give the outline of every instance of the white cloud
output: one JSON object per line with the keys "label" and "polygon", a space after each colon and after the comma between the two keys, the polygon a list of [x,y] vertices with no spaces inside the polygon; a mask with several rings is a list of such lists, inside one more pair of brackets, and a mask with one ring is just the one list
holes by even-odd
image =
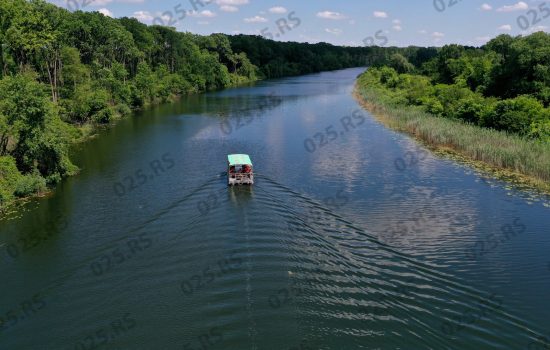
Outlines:
{"label": "white cloud", "polygon": [[132,16],[142,22],[148,22],[152,21],[154,17],[147,11],[135,11]]}
{"label": "white cloud", "polygon": [[216,0],[216,4],[220,5],[221,6],[225,5],[234,6],[245,5],[249,3],[249,0]]}
{"label": "white cloud", "polygon": [[213,12],[209,10],[204,10],[199,12],[197,11],[189,11],[188,10],[187,15],[191,17],[202,18],[209,18],[216,17],[216,14]]}
{"label": "white cloud", "polygon": [[512,26],[508,24],[504,25],[501,26],[497,28],[500,30],[503,31],[510,31],[512,30]]}
{"label": "white cloud", "polygon": [[94,0],[96,1],[91,1],[89,4],[92,6],[104,6],[113,1],[111,0]]}
{"label": "white cloud", "polygon": [[112,12],[106,8],[102,8],[97,11],[99,12],[106,16],[113,18],[114,16]]}
{"label": "white cloud", "polygon": [[334,29],[328,28],[326,28],[325,31],[326,32],[331,34],[338,35],[342,33],[342,30],[337,28],[332,28]]}
{"label": "white cloud", "polygon": [[444,33],[438,32],[433,32],[431,35],[433,39],[434,42],[437,43],[441,41],[445,35]]}
{"label": "white cloud", "polygon": [[287,13],[287,9],[284,7],[280,6],[276,6],[269,9],[270,14],[271,13],[278,14],[283,14]]}
{"label": "white cloud", "polygon": [[401,20],[397,19],[395,19],[391,22],[394,24],[399,25],[401,24]]}
{"label": "white cloud", "polygon": [[[104,6],[112,2],[114,0],[92,0],[87,2],[86,5],[95,6]],[[83,5],[82,7],[84,7]]]}
{"label": "white cloud", "polygon": [[300,38],[309,43],[317,43],[321,41],[319,38],[313,37],[307,35],[301,34],[299,34],[299,38]]}
{"label": "white cloud", "polygon": [[[110,3],[114,2],[116,1],[114,0],[89,0],[87,1],[83,1],[81,7],[90,6],[97,6],[95,7],[105,6]],[[123,3],[128,3],[133,4],[140,3],[144,3],[144,0],[118,0],[115,2]],[[67,1],[62,1],[65,2]]]}
{"label": "white cloud", "polygon": [[503,6],[497,9],[498,12],[510,12],[517,11],[526,10],[529,8],[528,4],[522,1],[521,1],[513,5],[511,5]]}
{"label": "white cloud", "polygon": [[342,20],[347,18],[346,16],[338,12],[326,11],[322,11],[324,12],[319,12],[317,13],[317,17],[325,19],[336,20]]}
{"label": "white cloud", "polygon": [[402,31],[402,27],[399,25],[394,25],[392,28],[396,31]]}
{"label": "white cloud", "polygon": [[531,28],[528,32],[534,33],[536,32],[543,31],[547,31],[548,29],[548,27],[543,25],[538,25],[540,26],[535,26]]}
{"label": "white cloud", "polygon": [[239,8],[235,6],[227,5],[221,5],[219,9],[224,12],[238,12],[239,10]]}
{"label": "white cloud", "polygon": [[424,30],[419,30],[418,33],[421,34],[427,34],[427,31],[423,29]]}
{"label": "white cloud", "polygon": [[255,17],[246,18],[243,20],[247,23],[264,23],[269,21],[265,18],[260,16],[253,16]]}
{"label": "white cloud", "polygon": [[385,12],[381,11],[374,11],[373,13],[374,17],[379,18],[387,18],[388,16],[389,15]]}
{"label": "white cloud", "polygon": [[489,36],[479,36],[481,37],[476,37],[475,39],[477,42],[485,44],[486,43],[490,40],[491,40],[491,37]]}
{"label": "white cloud", "polygon": [[486,3],[482,4],[480,9],[484,11],[490,11],[492,10],[492,6]]}

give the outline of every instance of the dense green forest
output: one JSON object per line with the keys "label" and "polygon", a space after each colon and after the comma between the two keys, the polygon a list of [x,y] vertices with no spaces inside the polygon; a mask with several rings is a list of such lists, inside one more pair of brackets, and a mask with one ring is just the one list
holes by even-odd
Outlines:
{"label": "dense green forest", "polygon": [[405,48],[357,47],[340,47],[325,43],[314,44],[290,42],[278,42],[266,39],[259,36],[241,35],[228,37],[235,51],[244,51],[252,63],[259,68],[259,74],[266,78],[274,78],[299,75],[346,68],[351,67],[367,66],[373,64],[384,64],[394,54],[398,53],[414,64],[420,65],[437,55],[438,48],[409,47]]}
{"label": "dense green forest", "polygon": [[363,83],[379,90],[384,97],[393,105],[406,105],[421,106],[425,111],[437,116],[459,120],[479,126],[505,131],[532,139],[550,143],[550,34],[539,32],[523,37],[512,37],[508,35],[500,35],[480,48],[472,48],[455,45],[450,45],[442,47],[433,58],[423,61],[410,61],[406,55],[396,52],[379,61],[376,69],[370,69],[365,75]]}
{"label": "dense green forest", "polygon": [[[0,208],[15,198],[42,192],[50,185],[78,171],[67,156],[71,143],[81,140],[97,125],[106,124],[143,106],[171,101],[182,95],[230,87],[260,79],[365,65],[369,49],[341,48],[326,44],[314,46],[308,57],[323,57],[323,61],[315,59],[297,66],[292,57],[284,57],[283,53],[300,57],[306,44],[277,43],[256,37],[247,43],[243,36],[231,37],[221,34],[205,36],[179,32],[172,28],[157,26],[147,26],[132,18],[113,19],[96,12],[71,12],[40,0],[0,0]],[[258,42],[272,50],[256,52]],[[248,59],[247,52],[254,53],[254,64]],[[315,67],[308,66],[315,60]]]}

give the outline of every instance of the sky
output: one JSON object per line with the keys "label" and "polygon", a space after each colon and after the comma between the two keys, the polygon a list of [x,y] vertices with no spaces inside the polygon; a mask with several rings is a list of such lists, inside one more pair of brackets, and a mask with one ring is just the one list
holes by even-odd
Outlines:
{"label": "sky", "polygon": [[511,0],[332,0],[48,0],[52,3],[70,10],[97,11],[112,17],[134,17],[146,24],[170,25],[178,30],[207,35],[213,33],[262,35],[279,41],[326,42],[337,45],[354,46],[376,45],[381,46],[440,46],[452,43],[479,46],[500,34],[526,35],[539,30],[550,32],[550,1],[528,0],[521,1]]}

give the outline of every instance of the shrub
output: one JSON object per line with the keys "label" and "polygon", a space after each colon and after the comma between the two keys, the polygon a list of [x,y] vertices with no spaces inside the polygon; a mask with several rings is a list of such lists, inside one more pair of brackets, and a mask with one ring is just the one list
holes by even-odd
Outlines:
{"label": "shrub", "polygon": [[23,197],[35,194],[42,192],[46,190],[46,180],[37,174],[32,174],[30,175],[26,175],[20,178],[16,184],[14,194],[18,197]]}
{"label": "shrub", "polygon": [[533,122],[544,119],[546,113],[541,102],[532,97],[526,96],[520,96],[516,98],[500,101],[496,105],[494,111],[488,115],[485,121],[485,125],[492,128],[520,134],[521,135],[527,135],[531,130],[531,126]]}
{"label": "shrub", "polygon": [[421,104],[424,108],[425,111],[432,114],[437,116],[441,116],[444,112],[444,108],[441,102],[435,97],[430,96],[426,96],[422,98],[421,99]]}
{"label": "shrub", "polygon": [[114,112],[113,108],[109,106],[104,106],[106,107],[102,108],[96,112],[92,115],[92,121],[99,124],[107,124],[112,120],[115,113]]}
{"label": "shrub", "polygon": [[144,94],[133,84],[130,85],[131,95],[131,106],[134,108],[139,108],[145,105],[146,102]]}
{"label": "shrub", "polygon": [[457,118],[456,113],[459,106],[461,100],[463,100],[471,98],[475,98],[475,94],[473,92],[466,88],[456,85],[439,84],[435,86],[435,95],[438,99],[443,107],[442,116],[449,118]]}
{"label": "shrub", "polygon": [[491,108],[487,101],[480,96],[472,96],[458,101],[456,111],[453,113],[455,118],[477,125],[481,125],[485,116]]}
{"label": "shrub", "polygon": [[543,141],[543,142],[547,142],[550,143],[550,119],[545,119],[547,120],[542,120],[536,121],[531,124],[531,126],[530,130],[528,134],[528,137],[535,139],[539,139]]}
{"label": "shrub", "polygon": [[116,113],[117,114],[121,116],[131,115],[132,111],[129,106],[124,103],[119,103],[121,104],[116,105],[114,109]]}
{"label": "shrub", "polygon": [[84,85],[77,88],[77,92],[71,109],[69,106],[68,110],[73,110],[70,114],[72,121],[82,123],[92,121],[103,123],[109,122],[112,115],[112,111],[109,106],[109,94],[105,89],[99,88],[93,88],[88,85]]}
{"label": "shrub", "polygon": [[429,96],[433,96],[433,87],[429,78],[421,76],[405,74],[399,76],[397,88],[404,90],[404,95],[408,102],[408,104],[418,105],[422,104],[422,98]]}
{"label": "shrub", "polygon": [[15,186],[17,182],[21,180],[23,176],[21,175],[16,166],[16,163],[14,158],[10,156],[2,156],[0,159],[0,208],[6,204],[11,201],[14,197]]}
{"label": "shrub", "polygon": [[395,88],[398,84],[399,80],[399,76],[397,72],[392,68],[386,67],[384,67],[379,70],[380,72],[380,82],[388,87],[393,88]]}

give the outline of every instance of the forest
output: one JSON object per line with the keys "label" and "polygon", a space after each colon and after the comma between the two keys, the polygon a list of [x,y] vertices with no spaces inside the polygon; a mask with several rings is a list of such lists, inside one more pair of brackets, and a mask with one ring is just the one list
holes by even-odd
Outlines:
{"label": "forest", "polygon": [[503,131],[541,142],[550,142],[550,34],[538,32],[527,36],[512,37],[508,35],[500,35],[479,48],[464,47],[459,45],[447,45],[438,50],[435,56],[426,60],[411,61],[406,54],[395,52],[377,62],[375,69],[370,69],[363,78],[363,84],[380,91],[382,96],[392,105],[420,106],[424,111],[436,116],[457,120],[474,125]]}
{"label": "forest", "polygon": [[262,79],[359,66],[364,66],[371,48],[343,48],[325,44],[314,45],[290,43],[279,43],[258,37],[228,36],[221,34],[202,36],[157,25],[148,26],[132,18],[113,19],[96,12],[72,12],[40,0],[0,0],[0,208],[17,198],[44,192],[50,186],[79,171],[69,158],[70,144],[84,140],[96,127],[108,124],[144,106],[172,101],[183,95],[221,89]]}
{"label": "forest", "polygon": [[259,68],[260,77],[267,79],[315,73],[323,71],[336,70],[351,67],[367,66],[370,60],[374,61],[378,54],[376,48],[364,47],[340,47],[325,43],[314,44],[290,42],[280,42],[269,40],[259,36],[243,35],[228,36],[234,50],[245,52],[252,63]]}

